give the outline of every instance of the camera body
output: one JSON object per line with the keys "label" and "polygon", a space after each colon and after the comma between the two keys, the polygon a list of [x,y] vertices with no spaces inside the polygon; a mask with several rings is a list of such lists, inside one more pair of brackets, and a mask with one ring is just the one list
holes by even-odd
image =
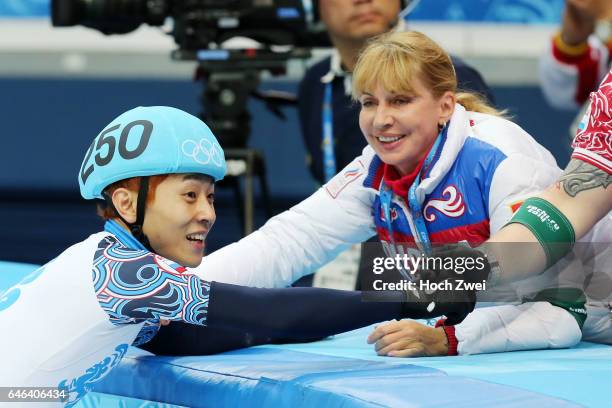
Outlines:
{"label": "camera body", "polygon": [[[204,110],[200,115],[212,129],[225,147],[244,148],[247,144],[250,128],[250,115],[247,109],[247,101],[250,96],[255,96],[265,101],[269,107],[279,102],[278,98],[270,97],[257,91],[262,71],[268,71],[273,75],[284,74],[288,59],[304,59],[310,56],[309,48],[329,46],[330,42],[322,26],[315,23],[316,10],[312,8],[312,0],[51,0],[52,25],[58,27],[80,25],[95,29],[107,35],[129,33],[143,24],[164,26],[167,19],[171,19],[173,24],[170,32],[179,48],[172,52],[172,59],[198,61],[196,77],[205,84],[201,100]],[[223,42],[235,37],[245,37],[260,43],[256,48],[242,49],[224,49]]]}
{"label": "camera body", "polygon": [[199,50],[218,48],[224,41],[237,36],[250,38],[264,45],[291,45],[297,47],[325,46],[329,44],[322,28],[315,24],[315,11],[310,0],[52,0],[52,22],[55,27],[81,25],[98,30],[105,34],[124,34],[134,30],[142,24],[162,26],[168,17],[174,22],[171,34],[179,48],[185,55]]}

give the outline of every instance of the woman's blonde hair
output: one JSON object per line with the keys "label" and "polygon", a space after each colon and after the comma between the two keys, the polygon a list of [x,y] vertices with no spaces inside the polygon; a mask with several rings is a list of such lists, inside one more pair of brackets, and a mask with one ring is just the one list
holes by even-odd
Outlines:
{"label": "woman's blonde hair", "polygon": [[388,91],[407,94],[415,94],[413,87],[414,79],[418,78],[432,93],[436,99],[441,97],[445,92],[450,91],[456,94],[456,99],[466,110],[502,116],[506,113],[499,111],[487,103],[483,97],[473,92],[458,91],[455,69],[449,56],[440,46],[424,34],[414,31],[387,33],[372,39],[360,54],[353,72],[353,97],[356,101],[362,93],[372,91],[378,84]]}

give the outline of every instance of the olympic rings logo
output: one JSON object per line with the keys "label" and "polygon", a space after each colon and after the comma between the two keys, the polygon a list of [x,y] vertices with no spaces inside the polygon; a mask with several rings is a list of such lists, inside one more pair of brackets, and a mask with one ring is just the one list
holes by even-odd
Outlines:
{"label": "olympic rings logo", "polygon": [[207,139],[203,138],[198,141],[192,140],[185,140],[182,144],[182,151],[184,155],[191,158],[198,163],[204,165],[211,163],[217,166],[222,166],[224,155],[220,146],[216,143],[214,143]]}

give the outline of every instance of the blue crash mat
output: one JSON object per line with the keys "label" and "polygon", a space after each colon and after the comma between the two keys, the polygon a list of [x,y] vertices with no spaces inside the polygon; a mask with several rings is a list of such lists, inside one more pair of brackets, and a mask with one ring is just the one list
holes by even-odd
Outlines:
{"label": "blue crash mat", "polygon": [[[187,357],[156,357],[134,348],[98,387],[95,391],[143,398],[187,406],[244,407],[278,406],[287,407],[427,407],[451,405],[457,407],[576,407],[586,402],[574,399],[563,399],[537,390],[531,390],[498,381],[490,381],[459,373],[446,373],[442,360],[446,360],[450,366],[459,367],[455,359],[473,359],[473,364],[486,366],[486,356],[413,359],[398,359],[373,356],[372,347],[365,344],[365,336],[371,330],[367,328],[337,336],[332,339],[302,345],[262,346],[211,356]],[[538,355],[544,355],[545,350],[521,354],[532,354],[529,359],[516,354],[519,361],[511,368],[517,372],[508,372],[507,367],[501,366],[499,371],[511,377],[530,370],[524,364],[539,365]],[[579,365],[578,370],[566,365],[561,371],[571,370],[575,376],[580,376],[584,368]],[[556,382],[554,367],[550,367],[546,373],[550,382]],[[599,388],[599,402],[603,400],[606,392]],[[608,354],[608,367],[612,357],[612,349]],[[542,361],[554,361],[546,356]]]}
{"label": "blue crash mat", "polygon": [[313,343],[261,347],[276,348],[307,353],[340,356],[370,361],[384,361],[394,364],[412,364],[441,370],[450,376],[459,376],[511,386],[575,402],[588,407],[611,407],[609,393],[604,390],[612,390],[612,346],[583,342],[571,349],[553,350],[542,350],[463,356],[404,359],[376,356],[371,346],[365,344],[365,339],[374,327],[369,327],[342,334],[329,339]]}

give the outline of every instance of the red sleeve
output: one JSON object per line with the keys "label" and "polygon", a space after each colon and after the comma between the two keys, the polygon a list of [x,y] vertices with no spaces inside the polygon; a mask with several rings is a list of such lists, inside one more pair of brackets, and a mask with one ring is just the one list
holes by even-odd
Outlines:
{"label": "red sleeve", "polygon": [[609,174],[612,174],[612,68],[597,91],[592,93],[590,105],[583,119],[579,125],[579,129],[572,145],[574,149],[572,157],[589,163],[605,171]]}
{"label": "red sleeve", "polygon": [[565,45],[564,46],[559,34],[552,39],[552,50],[554,58],[558,61],[562,63],[575,66],[578,73],[576,93],[574,97],[577,104],[581,105],[588,99],[590,92],[597,88],[599,77],[599,68],[601,56],[600,50],[592,48],[588,43],[578,46],[572,47]]}

